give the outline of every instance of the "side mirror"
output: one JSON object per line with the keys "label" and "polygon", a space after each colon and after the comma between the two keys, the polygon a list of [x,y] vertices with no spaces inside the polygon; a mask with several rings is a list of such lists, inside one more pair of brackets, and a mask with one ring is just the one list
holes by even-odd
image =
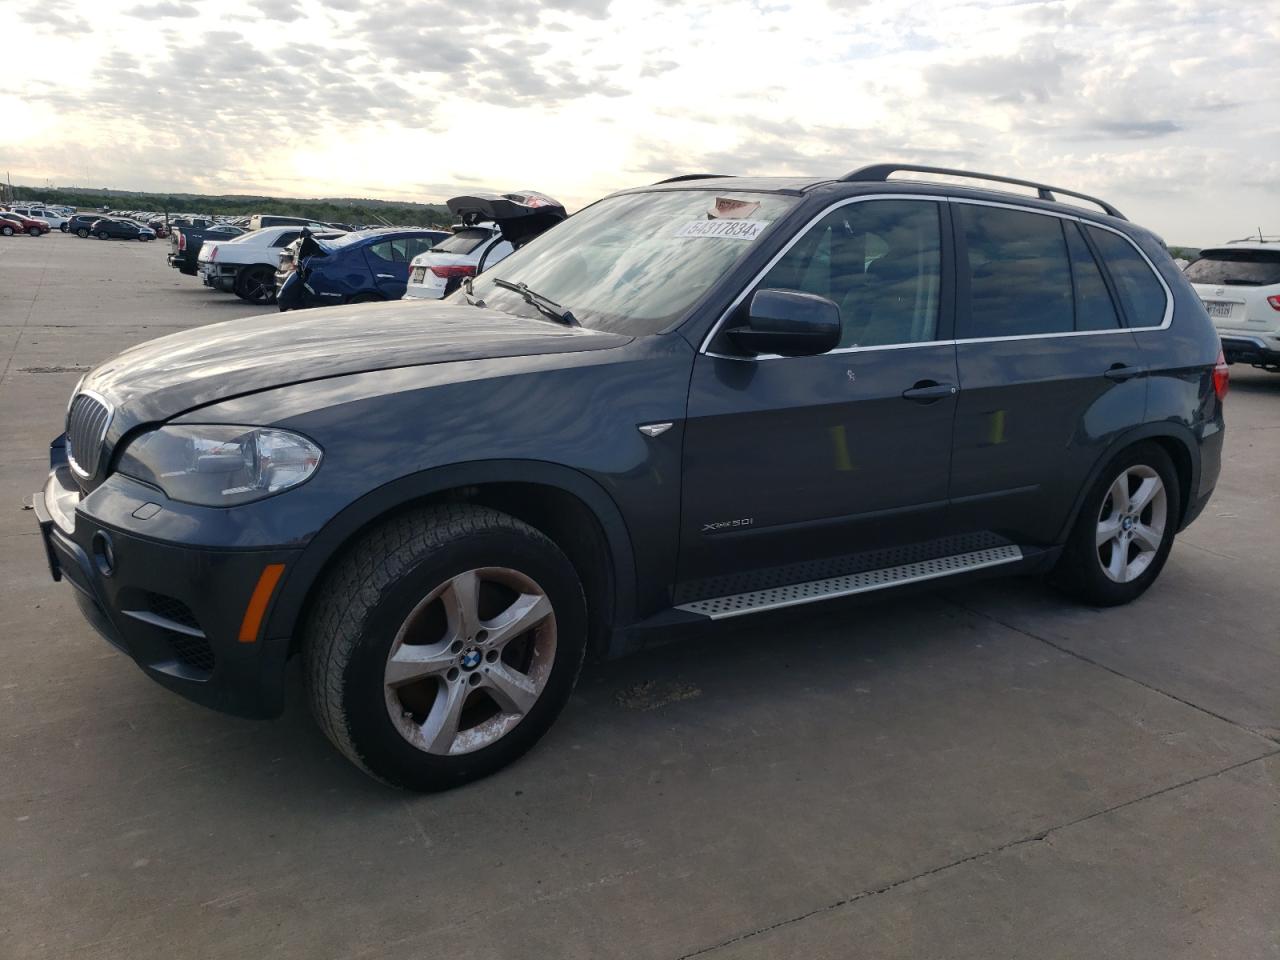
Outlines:
{"label": "side mirror", "polygon": [[789,290],[763,289],[756,292],[750,300],[746,325],[729,329],[726,334],[743,350],[758,354],[775,354],[783,356],[806,356],[826,353],[839,345],[842,333],[839,307],[831,300],[817,295]]}

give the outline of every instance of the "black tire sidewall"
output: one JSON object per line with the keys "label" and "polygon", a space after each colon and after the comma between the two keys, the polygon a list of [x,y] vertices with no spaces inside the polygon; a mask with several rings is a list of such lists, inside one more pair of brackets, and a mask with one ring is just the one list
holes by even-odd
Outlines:
{"label": "black tire sidewall", "polygon": [[[259,298],[254,298],[247,293],[250,280],[256,274],[269,270],[269,268],[261,265],[254,265],[243,269],[237,274],[234,291],[240,298],[255,304],[269,304],[274,303],[276,298],[272,295]],[[274,270],[270,275],[274,279]]]}
{"label": "black tire sidewall", "polygon": [[88,238],[90,235],[90,231],[86,228],[81,228],[75,232],[81,238]]}
{"label": "black tire sidewall", "polygon": [[3,233],[4,236],[13,236],[14,232],[13,228],[9,227],[0,228],[0,233]]}
{"label": "black tire sidewall", "polygon": [[[1131,602],[1147,590],[1160,574],[1172,548],[1182,509],[1181,490],[1176,470],[1167,452],[1157,444],[1143,443],[1126,450],[1110,462],[1100,475],[1086,498],[1064,555],[1066,585],[1084,600],[1099,606],[1113,606]],[[1109,578],[1103,570],[1096,544],[1096,530],[1100,511],[1110,488],[1121,471],[1138,465],[1144,465],[1156,471],[1165,487],[1167,502],[1167,516],[1164,537],[1155,557],[1140,577],[1128,583],[1117,583]]]}
{"label": "black tire sidewall", "polygon": [[[585,601],[573,566],[556,549],[533,538],[504,530],[493,530],[452,542],[424,557],[384,591],[361,625],[361,635],[344,670],[342,697],[350,738],[365,765],[376,775],[392,783],[417,790],[446,789],[492,773],[523,755],[549,728],[572,692],[583,657],[587,633]],[[538,702],[519,724],[494,744],[473,753],[451,758],[426,754],[404,740],[388,715],[382,687],[388,651],[404,618],[427,593],[457,573],[484,566],[504,566],[525,573],[546,591],[556,615],[557,649],[551,675]]]}

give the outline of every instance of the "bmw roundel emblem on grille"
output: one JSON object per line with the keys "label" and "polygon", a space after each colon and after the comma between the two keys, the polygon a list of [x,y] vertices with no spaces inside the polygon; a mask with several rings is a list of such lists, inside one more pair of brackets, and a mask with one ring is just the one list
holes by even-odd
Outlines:
{"label": "bmw roundel emblem on grille", "polygon": [[113,414],[111,406],[99,396],[88,391],[79,393],[73,401],[68,413],[66,435],[68,461],[76,473],[86,478],[95,474],[99,466],[104,439]]}

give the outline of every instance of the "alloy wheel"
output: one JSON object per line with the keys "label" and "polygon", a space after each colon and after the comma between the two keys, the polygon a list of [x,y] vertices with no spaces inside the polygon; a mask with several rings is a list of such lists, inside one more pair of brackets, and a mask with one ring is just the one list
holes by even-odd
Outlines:
{"label": "alloy wheel", "polygon": [[384,695],[391,722],[406,741],[426,753],[449,756],[471,753],[498,742],[530,713],[545,688],[555,662],[557,635],[555,612],[544,590],[528,576],[507,567],[490,567],[463,571],[431,591],[406,617],[391,646],[384,672]]}
{"label": "alloy wheel", "polygon": [[1149,567],[1156,556],[1165,537],[1168,517],[1168,496],[1160,475],[1150,467],[1141,464],[1128,467],[1113,481],[1101,506],[1096,529],[1097,558],[1106,576],[1115,583],[1128,583],[1140,577]]}

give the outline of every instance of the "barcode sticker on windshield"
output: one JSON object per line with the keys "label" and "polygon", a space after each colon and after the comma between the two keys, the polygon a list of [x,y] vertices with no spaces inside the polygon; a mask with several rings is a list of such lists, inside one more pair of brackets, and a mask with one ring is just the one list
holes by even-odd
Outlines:
{"label": "barcode sticker on windshield", "polygon": [[751,241],[757,238],[760,234],[771,222],[766,220],[742,220],[736,219],[726,220],[718,219],[694,221],[682,225],[673,235],[677,238],[724,238]]}

